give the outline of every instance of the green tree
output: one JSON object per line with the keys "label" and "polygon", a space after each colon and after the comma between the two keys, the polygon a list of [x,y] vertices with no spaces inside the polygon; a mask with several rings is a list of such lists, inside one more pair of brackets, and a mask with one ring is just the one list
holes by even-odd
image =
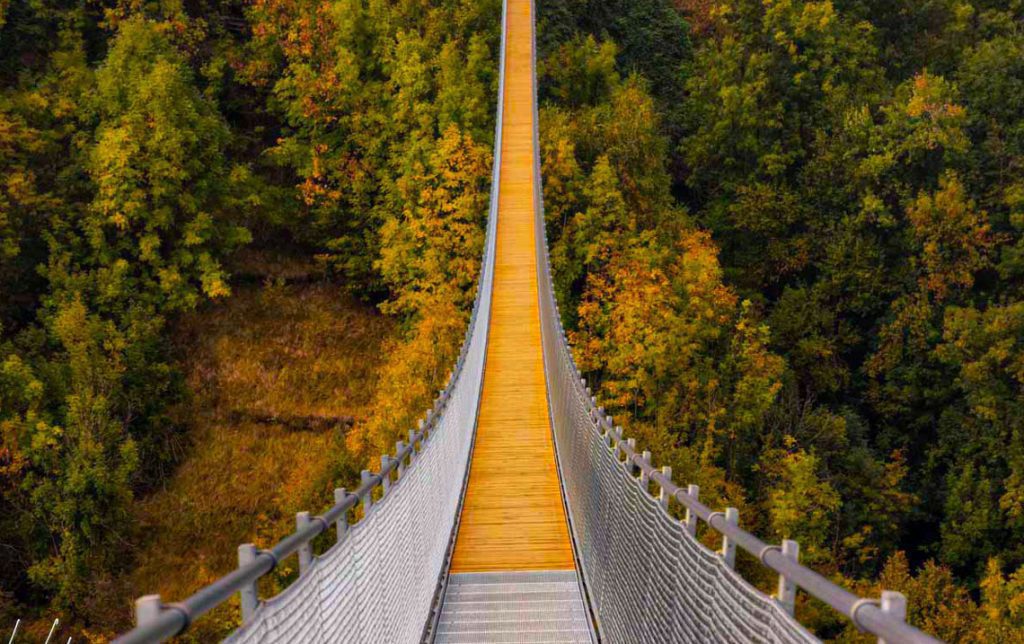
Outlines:
{"label": "green tree", "polygon": [[829,540],[832,534],[832,525],[841,505],[841,498],[834,488],[819,476],[820,462],[817,457],[800,449],[794,449],[791,440],[789,450],[784,451],[773,459],[770,453],[765,454],[765,466],[771,482],[768,504],[771,524],[774,532],[781,538],[796,540],[801,546],[801,558],[811,564],[820,564],[828,561],[831,557]]}
{"label": "green tree", "polygon": [[[248,231],[230,222],[229,198],[230,171],[223,152],[229,132],[213,104],[199,94],[184,63],[163,35],[161,25],[137,18],[123,21],[104,64],[98,69],[96,101],[99,123],[86,168],[96,188],[96,196],[78,221],[70,222],[71,231],[57,230],[52,245],[51,278],[57,290],[92,291],[94,305],[103,310],[120,312],[129,298],[135,304],[170,311],[193,308],[201,297],[222,297],[229,292],[220,257],[225,251],[249,240]],[[69,233],[81,236],[76,254],[63,235]]]}

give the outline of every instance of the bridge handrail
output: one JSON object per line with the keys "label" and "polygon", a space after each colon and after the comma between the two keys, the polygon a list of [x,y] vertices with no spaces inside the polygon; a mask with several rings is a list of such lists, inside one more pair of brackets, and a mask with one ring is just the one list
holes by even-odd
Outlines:
{"label": "bridge handrail", "polygon": [[938,642],[938,640],[908,624],[882,608],[885,597],[879,601],[862,598],[834,583],[822,575],[783,554],[781,546],[769,544],[727,520],[722,512],[713,511],[694,496],[675,483],[626,441],[622,438],[622,427],[612,427],[612,417],[601,414],[599,423],[604,432],[610,432],[624,454],[626,462],[631,463],[645,476],[712,529],[754,557],[765,566],[805,591],[851,619],[860,630],[874,634],[893,642]]}
{"label": "bridge handrail", "polygon": [[[301,570],[304,556],[312,560],[312,541],[333,524],[337,526],[339,544],[349,528],[356,528],[363,521],[348,525],[348,513],[361,503],[367,511],[371,507],[374,491],[379,487],[386,489],[396,471],[401,482],[407,459],[409,471],[417,464],[416,456],[426,449],[462,376],[471,347],[482,341],[485,355],[489,322],[496,247],[499,178],[501,170],[501,154],[506,46],[507,1],[502,4],[498,84],[491,190],[485,241],[472,312],[456,364],[445,386],[415,430],[410,430],[408,442],[397,442],[395,456],[383,455],[380,472],[363,471],[360,485],[355,491],[335,490],[335,504],[321,515],[309,518],[308,513],[299,513],[296,520],[302,527],[267,550],[257,550],[247,543],[239,547],[240,566],[180,602],[165,604],[159,595],[146,595],[135,601],[136,627],[113,640],[113,644],[140,644],[163,641],[185,632],[195,620],[239,593],[242,600],[243,626],[259,604],[255,583],[271,571],[284,559],[298,552]],[[478,402],[483,379],[478,375],[475,383]],[[431,617],[429,613],[423,629],[429,628]],[[380,504],[386,503],[390,497],[385,495]],[[478,359],[482,369],[483,356]]]}

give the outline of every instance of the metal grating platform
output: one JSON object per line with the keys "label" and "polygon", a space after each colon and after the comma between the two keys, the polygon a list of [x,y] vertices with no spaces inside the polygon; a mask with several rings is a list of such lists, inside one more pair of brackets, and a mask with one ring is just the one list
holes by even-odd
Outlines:
{"label": "metal grating platform", "polygon": [[460,573],[450,575],[434,642],[439,644],[494,643],[544,643],[593,644],[591,626],[574,570],[553,571]]}

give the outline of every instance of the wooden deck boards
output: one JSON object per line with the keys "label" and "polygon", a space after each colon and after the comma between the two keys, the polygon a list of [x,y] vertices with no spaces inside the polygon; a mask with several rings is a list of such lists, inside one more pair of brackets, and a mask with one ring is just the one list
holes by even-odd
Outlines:
{"label": "wooden deck boards", "polygon": [[535,247],[533,105],[531,6],[529,0],[508,0],[502,155],[495,273],[489,341],[480,414],[468,486],[450,572],[572,569],[574,565],[552,443],[541,348]]}

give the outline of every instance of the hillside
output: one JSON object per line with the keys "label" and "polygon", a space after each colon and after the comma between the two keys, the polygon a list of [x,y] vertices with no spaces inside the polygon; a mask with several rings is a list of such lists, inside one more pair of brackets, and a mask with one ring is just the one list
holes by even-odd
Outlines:
{"label": "hillside", "polygon": [[[357,303],[329,282],[241,287],[226,303],[184,319],[174,338],[181,355],[187,356],[184,368],[192,398],[179,411],[191,430],[183,462],[160,490],[140,500],[134,509],[141,535],[136,555],[139,565],[129,577],[133,595],[157,591],[167,598],[183,598],[237,565],[237,544],[250,541],[267,547],[294,529],[294,512],[305,509],[318,510],[326,505],[347,459],[344,440],[351,419],[361,423],[367,416],[380,366],[382,344],[395,335],[395,325],[368,305]],[[220,617],[230,622],[238,617],[231,612]],[[202,642],[202,629],[192,635]],[[202,625],[213,628],[213,618]]]}

